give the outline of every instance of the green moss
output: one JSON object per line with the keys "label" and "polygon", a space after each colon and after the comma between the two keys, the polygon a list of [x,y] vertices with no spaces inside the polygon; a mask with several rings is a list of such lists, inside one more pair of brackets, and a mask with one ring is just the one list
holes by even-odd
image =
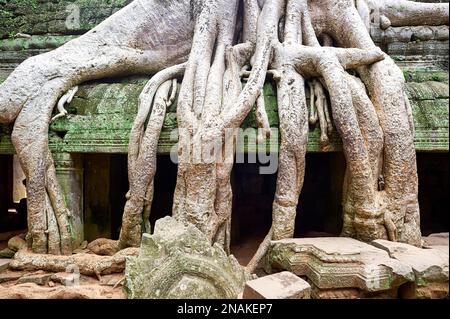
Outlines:
{"label": "green moss", "polygon": [[405,78],[407,82],[412,82],[421,83],[429,81],[449,83],[449,72],[444,70],[438,70],[416,69],[404,69],[403,72]]}
{"label": "green moss", "polygon": [[[84,0],[57,0],[50,1],[28,0],[17,0],[5,1],[0,0],[0,39],[12,38],[18,33],[25,33],[33,35],[50,33],[69,34],[79,34],[93,28],[116,11],[123,7],[131,1],[123,0],[94,0],[90,1]],[[75,29],[69,29],[65,22],[69,14],[67,9],[68,5],[77,5],[80,10],[80,25]]]}
{"label": "green moss", "polygon": [[[137,111],[138,98],[148,78],[144,77],[130,77],[123,78],[108,79],[82,84],[74,100],[66,107],[71,115],[67,118],[60,119],[52,123],[50,129],[57,136],[51,136],[50,143],[52,150],[57,151],[87,153],[127,153],[129,136]],[[411,102],[416,130],[416,147],[418,151],[448,151],[448,130],[449,126],[448,115],[448,83],[442,82],[425,81],[419,83],[415,82],[407,83],[407,92]],[[169,108],[164,122],[164,126],[158,151],[164,154],[169,153],[175,142],[170,139],[170,132],[177,127],[176,108],[176,103]],[[276,87],[274,83],[268,82],[264,87],[266,107],[271,127],[276,128],[279,124],[276,93]],[[322,152],[319,141],[321,131],[317,128],[310,131],[307,152]],[[0,153],[12,153],[12,147],[10,141],[9,133],[0,137]],[[335,131],[331,137],[331,145],[329,151],[342,151],[341,142],[338,135]],[[244,128],[256,128],[254,109],[248,116],[242,126]],[[275,136],[267,145],[273,145],[278,142]],[[245,149],[255,150],[255,145],[251,143]],[[65,135],[63,140],[55,138],[59,135]],[[441,76],[444,72],[434,73]],[[404,71],[408,74],[413,71]]]}

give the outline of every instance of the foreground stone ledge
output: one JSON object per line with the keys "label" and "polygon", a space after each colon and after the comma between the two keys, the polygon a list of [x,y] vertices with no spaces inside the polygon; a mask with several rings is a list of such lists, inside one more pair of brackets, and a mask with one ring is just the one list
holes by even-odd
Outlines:
{"label": "foreground stone ledge", "polygon": [[283,272],[271,275],[247,282],[244,290],[243,299],[310,299],[311,289],[310,285],[304,280],[289,272]]}
{"label": "foreground stone ledge", "polygon": [[[388,252],[391,258],[395,259],[406,265],[410,266],[414,272],[415,279],[413,283],[404,287],[402,292],[405,298],[444,298],[449,296],[449,255],[447,246],[447,250],[434,248],[422,249],[416,247],[401,243],[390,242],[385,240],[377,240],[372,243],[375,246]],[[446,246],[437,246],[441,248]]]}
{"label": "foreground stone ledge", "polygon": [[307,277],[312,287],[314,298],[369,298],[382,294],[382,297],[396,297],[396,290],[403,284],[414,281],[414,273],[410,266],[391,258],[386,251],[350,238],[306,238],[277,241],[273,242],[267,257],[268,272],[283,270],[291,271],[298,276]]}
{"label": "foreground stone ledge", "polygon": [[429,236],[423,238],[424,242],[424,247],[427,248],[434,248],[443,247],[447,248],[446,250],[448,253],[449,241],[449,233],[440,233],[436,234],[432,234]]}

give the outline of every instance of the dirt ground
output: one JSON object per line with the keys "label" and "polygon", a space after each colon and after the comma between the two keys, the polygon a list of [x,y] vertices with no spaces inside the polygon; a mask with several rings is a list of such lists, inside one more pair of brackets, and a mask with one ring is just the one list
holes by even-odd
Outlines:
{"label": "dirt ground", "polygon": [[[0,299],[126,299],[123,289],[124,274],[117,274],[102,276],[100,281],[96,278],[80,275],[78,278],[76,275],[67,273],[51,273],[40,271],[35,272],[15,271],[8,269],[3,269],[0,273]],[[241,243],[232,247],[232,252],[238,261],[244,266],[248,263],[260,244],[261,238],[257,237],[251,237],[246,239]],[[0,241],[0,250],[7,247],[7,241]],[[0,261],[7,262],[6,258]]]}
{"label": "dirt ground", "polygon": [[42,271],[32,272],[5,270],[0,273],[0,299],[125,299],[125,295],[123,291],[123,286],[121,282],[123,278],[123,274],[118,274],[103,276],[101,280],[81,275],[79,277],[75,275],[66,273],[47,273]]}

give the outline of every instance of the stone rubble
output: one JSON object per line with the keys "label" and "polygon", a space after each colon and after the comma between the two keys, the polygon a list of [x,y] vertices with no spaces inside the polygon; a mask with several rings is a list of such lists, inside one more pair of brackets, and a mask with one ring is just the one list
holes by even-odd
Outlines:
{"label": "stone rubble", "polygon": [[[404,264],[409,266],[413,269],[415,278],[414,283],[408,286],[410,288],[403,290],[405,297],[412,298],[423,298],[448,297],[449,290],[448,286],[449,280],[449,258],[448,245],[446,250],[433,248],[423,249],[401,243],[390,242],[385,240],[377,240],[371,243],[375,246],[388,252],[391,258],[399,261]],[[441,245],[436,247],[446,247]]]}
{"label": "stone rubble", "polygon": [[247,282],[244,290],[243,299],[310,299],[311,291],[311,286],[304,280],[290,272],[283,272],[271,275]]}
{"label": "stone rubble", "polygon": [[[308,299],[405,298],[448,298],[448,270],[449,258],[448,234],[436,234],[424,238],[424,248],[420,249],[410,245],[380,240],[367,244],[348,238],[309,238],[274,241],[265,261],[267,276],[246,282],[244,290],[244,275],[241,267],[216,246],[207,245],[203,234],[193,227],[186,227],[169,218],[158,222],[154,236],[145,235],[139,258],[129,258],[125,282],[124,274],[104,275],[99,282],[96,278],[70,273],[58,273],[15,271],[7,269],[11,259],[0,259],[0,298],[80,298],[123,299],[133,293],[135,298],[148,297],[148,289],[156,287],[151,297],[168,298],[183,298],[188,295],[192,298],[222,298],[223,291],[217,290],[217,283],[235,297],[243,299]],[[168,279],[177,282],[169,291],[161,290]],[[205,261],[200,268],[192,262],[198,259]],[[193,290],[201,292],[192,296]],[[229,282],[220,281],[223,276]],[[79,285],[71,286],[76,281]]]}
{"label": "stone rubble", "polygon": [[428,249],[421,249],[410,245],[383,241],[375,241],[370,245],[348,238],[304,238],[278,241],[274,241],[267,257],[266,268],[269,273],[286,270],[292,272],[298,276],[307,277],[312,287],[312,298],[335,298],[339,299],[358,298],[442,298],[448,297],[448,245],[444,246],[442,241],[438,242],[439,246]]}

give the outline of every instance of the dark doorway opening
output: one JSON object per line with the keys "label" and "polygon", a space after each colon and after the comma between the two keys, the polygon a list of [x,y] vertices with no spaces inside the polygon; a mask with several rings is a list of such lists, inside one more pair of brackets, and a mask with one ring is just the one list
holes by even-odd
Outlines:
{"label": "dark doorway opening", "polygon": [[[103,154],[86,154],[84,157],[84,201],[85,237],[89,241],[99,238],[107,238],[118,239],[119,237],[122,220],[123,212],[126,202],[126,195],[129,189],[127,156],[118,154],[111,155]],[[153,227],[157,219],[171,214],[177,171],[177,166],[172,163],[169,156],[158,156],[157,163],[157,172],[155,176],[155,190],[150,221]]]}
{"label": "dark doorway opening", "polygon": [[[341,210],[342,187],[345,170],[345,159],[341,153],[309,153],[306,158],[306,172],[303,190],[299,200],[299,205],[297,211],[296,228],[295,237],[301,237],[338,236],[342,227]],[[259,164],[236,164],[233,174],[233,192],[232,251],[241,263],[246,264],[250,259],[270,229],[272,218],[272,205],[276,188],[277,175],[259,175]]]}
{"label": "dark doorway opening", "polygon": [[419,201],[421,212],[421,227],[423,236],[427,236],[433,233],[449,232],[449,153],[419,153],[417,161],[418,165],[419,185]]}
{"label": "dark doorway opening", "polygon": [[27,215],[26,184],[24,181],[24,176],[17,158],[12,155],[0,155],[0,250],[1,250],[7,247],[7,241],[16,235],[22,234],[26,233],[27,223]]}
{"label": "dark doorway opening", "polygon": [[[307,157],[304,187],[299,202],[295,237],[304,237],[339,236],[342,226],[342,188],[346,164],[342,153],[309,153]],[[269,230],[272,219],[272,204],[276,188],[277,175],[260,175],[259,164],[235,164],[232,175],[233,194],[232,251],[244,265],[249,260]],[[88,240],[103,237],[117,239],[119,234],[124,206],[126,201],[125,196],[128,190],[127,155],[103,155],[85,155],[85,227]],[[419,198],[421,207],[423,236],[439,232],[448,232],[448,154],[431,154],[418,154],[418,167],[420,186]],[[158,167],[155,179],[155,191],[150,224],[154,227],[156,220],[171,214],[178,166],[172,162],[169,156],[158,156],[157,163]]]}

